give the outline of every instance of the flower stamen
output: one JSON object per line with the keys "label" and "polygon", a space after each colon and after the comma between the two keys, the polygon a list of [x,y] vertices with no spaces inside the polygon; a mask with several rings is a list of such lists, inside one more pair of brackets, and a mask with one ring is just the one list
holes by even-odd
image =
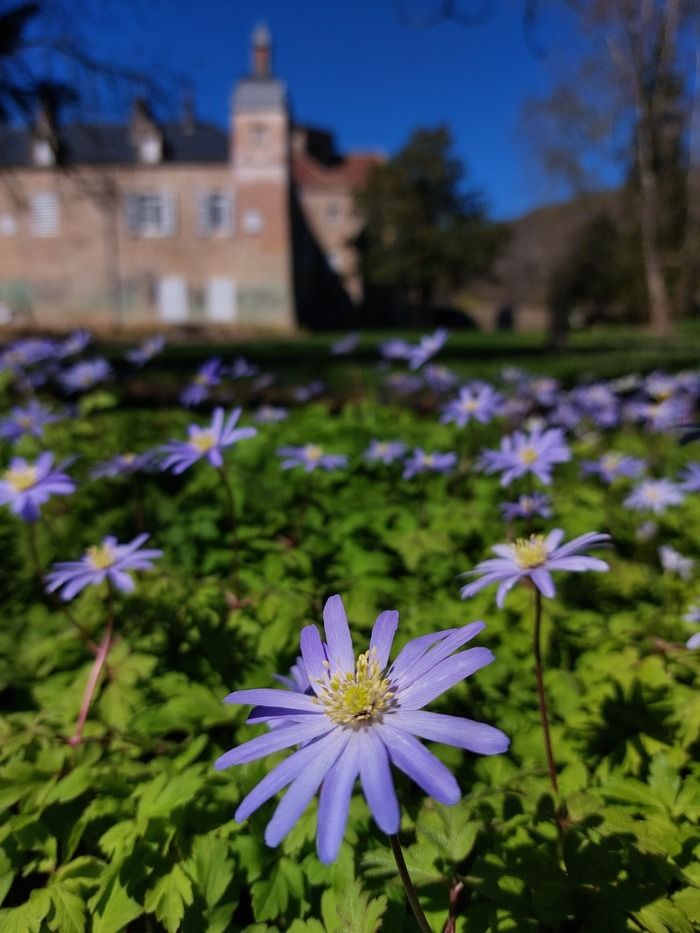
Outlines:
{"label": "flower stamen", "polygon": [[325,708],[325,713],[333,722],[357,728],[368,724],[376,720],[392,706],[394,696],[389,679],[384,678],[376,656],[376,651],[373,649],[362,654],[357,658],[355,672],[335,673],[329,680],[320,682],[320,692],[318,698]]}
{"label": "flower stamen", "polygon": [[548,550],[545,539],[543,535],[531,535],[528,539],[520,538],[516,540],[513,546],[513,552],[515,561],[522,569],[530,569],[538,566],[544,563],[548,556]]}

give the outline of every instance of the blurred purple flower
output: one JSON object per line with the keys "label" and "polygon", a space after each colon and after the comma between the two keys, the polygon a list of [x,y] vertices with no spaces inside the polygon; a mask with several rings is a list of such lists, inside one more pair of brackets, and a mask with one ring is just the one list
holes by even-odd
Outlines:
{"label": "blurred purple flower", "polygon": [[307,472],[311,472],[319,468],[329,471],[345,467],[348,459],[346,455],[327,454],[322,446],[311,443],[300,446],[284,446],[277,449],[277,455],[283,458],[281,467],[284,471],[301,465]]}
{"label": "blurred purple flower", "polygon": [[585,460],[581,462],[582,473],[590,475],[596,475],[607,484],[612,484],[617,478],[638,478],[643,472],[646,466],[645,461],[635,457],[614,451],[609,451],[601,456],[598,461]]}
{"label": "blurred purple flower", "polygon": [[679,487],[686,492],[700,492],[700,463],[694,462],[686,465],[683,472],[679,475]]}
{"label": "blurred purple flower", "polygon": [[381,441],[373,439],[364,454],[364,459],[369,462],[380,462],[384,464],[389,464],[402,457],[406,450],[406,445],[398,441]]}
{"label": "blurred purple flower", "polygon": [[505,487],[515,479],[531,473],[547,485],[551,482],[553,466],[570,460],[571,454],[562,431],[557,428],[544,430],[539,426],[535,426],[528,435],[518,430],[504,437],[498,450],[485,450],[482,455],[481,464],[486,473],[501,472],[500,484]]}
{"label": "blurred purple flower", "polygon": [[661,545],[658,550],[661,565],[664,571],[669,573],[676,574],[684,580],[689,580],[692,575],[694,564],[694,560],[686,557],[673,548],[667,545]]}
{"label": "blurred purple flower", "polygon": [[17,441],[21,436],[30,435],[39,439],[43,436],[45,425],[59,421],[61,416],[53,414],[39,402],[35,399],[31,399],[24,407],[16,407],[12,409],[7,417],[0,419],[0,437],[12,441]]}
{"label": "blurred purple flower", "polygon": [[188,427],[188,441],[172,440],[160,449],[165,456],[161,466],[163,470],[171,469],[174,474],[179,475],[199,460],[205,457],[212,466],[219,468],[223,466],[223,450],[241,440],[253,437],[258,433],[254,427],[235,428],[235,426],[241,414],[241,408],[236,408],[225,417],[223,408],[217,406],[213,413],[211,424],[205,427],[194,425]]}
{"label": "blurred purple flower", "polygon": [[95,465],[90,474],[93,479],[102,478],[113,478],[124,475],[129,475],[139,472],[148,472],[154,470],[156,465],[155,460],[156,454],[153,450],[139,454],[129,453],[117,454],[110,458]]}
{"label": "blurred purple flower", "polygon": [[550,598],[555,595],[555,588],[550,573],[554,571],[606,571],[610,568],[604,561],[582,555],[583,550],[610,542],[610,536],[606,534],[589,533],[576,537],[566,544],[560,545],[564,532],[560,529],[554,529],[546,535],[532,535],[528,538],[517,539],[513,544],[496,545],[490,549],[498,556],[482,562],[473,569],[460,576],[484,575],[480,578],[466,585],[460,591],[462,598],[468,598],[489,585],[499,583],[496,600],[497,606],[502,607],[506,596],[510,589],[522,579],[528,578],[543,595]]}
{"label": "blurred purple flower", "polygon": [[248,378],[258,375],[260,368],[252,364],[243,357],[236,357],[228,371],[231,378],[236,379]]}
{"label": "blurred purple flower", "polygon": [[192,381],[182,392],[180,396],[181,403],[187,407],[192,407],[201,403],[209,398],[211,389],[220,383],[222,373],[221,362],[219,358],[212,358],[204,363],[200,368]]}
{"label": "blurred purple flower", "polygon": [[379,344],[379,351],[385,360],[405,360],[410,357],[412,350],[411,346],[405,341],[400,339],[392,339]]}
{"label": "blurred purple flower", "polygon": [[106,579],[122,592],[132,592],[135,586],[132,577],[124,571],[131,570],[152,570],[152,561],[162,556],[162,551],[157,549],[142,549],[141,545],[149,538],[149,534],[141,534],[128,544],[118,544],[117,539],[111,536],[105,537],[102,544],[89,547],[81,560],[55,563],[53,570],[46,576],[47,592],[61,591],[61,599],[67,602],[88,585],[98,585]]}
{"label": "blurred purple flower", "polygon": [[458,397],[446,405],[440,420],[444,423],[454,422],[460,428],[465,427],[470,420],[475,420],[485,425],[496,416],[503,402],[503,397],[487,384],[483,384],[476,387],[465,386],[461,388]]}
{"label": "blurred purple flower", "polygon": [[70,495],[75,489],[75,483],[62,471],[62,467],[53,468],[54,458],[52,452],[41,453],[33,465],[25,459],[19,457],[11,459],[9,468],[0,475],[0,505],[8,505],[14,513],[27,522],[35,522],[40,516],[40,506],[46,503],[52,495]]}
{"label": "blurred purple flower", "polygon": [[389,657],[398,621],[398,612],[386,611],[379,615],[372,630],[369,650],[356,659],[342,599],[335,595],[327,601],[323,613],[326,642],[322,640],[315,625],[306,626],[301,633],[301,652],[313,694],[309,695],[294,690],[254,689],[235,691],[225,701],[234,704],[256,704],[253,721],[285,719],[290,722],[225,753],[216,762],[217,770],[256,760],[280,750],[301,746],[269,773],[242,801],[234,817],[242,822],[280,790],[289,787],[267,827],[264,838],[269,846],[277,846],[298,820],[320,787],[317,838],[319,860],[327,864],[335,860],[341,845],[354,784],[358,777],[374,820],[383,832],[394,835],[400,828],[400,811],[391,772],[392,763],[437,801],[449,805],[457,803],[462,793],[453,775],[444,764],[422,745],[419,739],[436,741],[481,754],[505,753],[510,741],[501,730],[481,722],[423,710],[435,698],[494,660],[490,650],[480,647],[458,651],[485,627],[482,622],[410,640],[390,666]]}
{"label": "blurred purple flower", "polygon": [[356,332],[352,332],[332,343],[330,349],[331,354],[335,356],[347,355],[356,349],[360,339],[360,335]]}
{"label": "blurred purple flower", "polygon": [[641,482],[624,501],[625,506],[634,510],[647,510],[657,514],[664,512],[668,507],[680,504],[684,498],[684,494],[679,486],[666,479],[649,479]]}
{"label": "blurred purple flower", "polygon": [[261,423],[276,423],[285,420],[288,416],[288,409],[281,407],[276,407],[268,405],[262,405],[257,411],[253,417],[257,421]]}
{"label": "blurred purple flower", "polygon": [[428,472],[447,473],[455,467],[457,462],[457,454],[453,452],[425,452],[422,448],[416,447],[410,455],[404,466],[403,479],[410,479],[419,474]]}
{"label": "blurred purple flower", "polygon": [[446,392],[455,386],[458,380],[456,374],[446,367],[434,364],[425,365],[423,375],[426,383],[434,392],[439,393]]}
{"label": "blurred purple flower", "polygon": [[57,355],[61,358],[79,354],[92,342],[92,336],[88,331],[79,329],[70,334],[63,342],[58,344],[57,349]]}
{"label": "blurred purple flower", "polygon": [[111,366],[104,358],[93,358],[95,359],[78,362],[63,372],[59,377],[64,389],[70,393],[84,391],[90,389],[97,384],[106,380],[111,376]]}
{"label": "blurred purple flower", "polygon": [[301,386],[294,388],[293,393],[294,400],[300,403],[305,403],[322,394],[325,390],[325,384],[320,380],[315,380],[305,386]]}
{"label": "blurred purple flower", "polygon": [[536,516],[545,518],[549,518],[552,513],[550,496],[537,492],[530,495],[521,495],[516,502],[505,502],[500,505],[505,521],[512,521],[518,519],[529,519]]}
{"label": "blurred purple flower", "polygon": [[155,335],[145,339],[138,347],[126,352],[125,357],[127,360],[140,368],[157,355],[165,348],[165,337],[161,335]]}
{"label": "blurred purple flower", "polygon": [[410,348],[408,359],[409,368],[413,370],[419,369],[430,359],[437,354],[447,341],[449,335],[449,331],[443,328],[439,328],[431,335],[426,335],[420,338],[418,345]]}

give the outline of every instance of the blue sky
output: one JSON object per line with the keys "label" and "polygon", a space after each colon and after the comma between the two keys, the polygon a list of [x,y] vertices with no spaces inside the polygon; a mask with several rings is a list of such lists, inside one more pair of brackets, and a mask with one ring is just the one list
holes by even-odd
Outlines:
{"label": "blue sky", "polygon": [[[288,85],[295,119],[334,130],[341,150],[380,150],[391,154],[400,148],[415,127],[447,123],[453,131],[456,151],[469,168],[471,183],[483,192],[493,217],[511,218],[539,204],[560,200],[563,191],[546,185],[536,167],[519,128],[521,108],[526,97],[547,92],[556,63],[576,55],[576,33],[560,1],[540,0],[537,24],[531,35],[548,54],[540,58],[532,52],[523,24],[524,0],[462,1],[463,10],[486,5],[490,13],[480,25],[468,28],[446,21],[426,30],[403,24],[397,14],[397,0],[153,0],[139,4],[97,40],[101,51],[145,69],[192,78],[198,116],[226,126],[232,84],[248,70],[250,33],[257,21],[267,22],[275,43],[275,71]],[[429,11],[436,0],[403,0],[406,9]],[[615,183],[614,173],[605,181]]]}

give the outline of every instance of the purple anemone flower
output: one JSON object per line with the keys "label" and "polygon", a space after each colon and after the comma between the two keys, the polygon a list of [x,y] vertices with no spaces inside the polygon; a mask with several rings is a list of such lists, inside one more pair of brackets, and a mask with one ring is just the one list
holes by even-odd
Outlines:
{"label": "purple anemone flower", "polygon": [[493,660],[492,652],[482,647],[457,651],[484,628],[482,621],[410,640],[390,666],[389,657],[398,622],[397,611],[382,611],[372,629],[369,650],[356,659],[342,599],[336,595],[327,600],[323,614],[326,642],[322,641],[316,625],[305,626],[301,634],[301,652],[312,690],[311,695],[290,690],[258,689],[236,691],[225,698],[228,703],[258,705],[250,719],[257,722],[285,718],[290,722],[225,753],[215,762],[218,769],[253,761],[283,749],[300,746],[246,795],[235,813],[236,821],[243,821],[279,791],[289,787],[266,828],[265,841],[276,847],[292,828],[320,787],[317,838],[319,860],[328,864],[336,858],[341,844],[354,784],[358,777],[376,825],[388,835],[399,832],[400,812],[390,766],[403,771],[427,793],[442,804],[453,805],[461,798],[460,788],[450,770],[418,741],[422,739],[441,742],[483,755],[505,753],[510,741],[501,730],[481,722],[423,710],[437,697]]}
{"label": "purple anemone flower", "polygon": [[679,477],[680,482],[679,485],[682,490],[686,492],[700,492],[700,463],[694,462],[686,465],[684,470]]}
{"label": "purple anemone flower", "polygon": [[60,375],[61,382],[65,390],[70,393],[85,391],[108,379],[111,374],[110,364],[104,358],[96,358],[74,364]]}
{"label": "purple anemone flower", "polygon": [[426,335],[420,338],[418,345],[410,348],[408,359],[409,368],[413,370],[419,369],[430,359],[437,354],[447,341],[449,335],[449,331],[443,328],[439,328],[431,335]]}
{"label": "purple anemone flower", "polygon": [[536,492],[529,495],[521,495],[516,502],[509,502],[501,503],[500,507],[506,521],[512,521],[516,519],[529,519],[537,516],[545,518],[551,517],[552,511],[550,498],[542,493]]}
{"label": "purple anemone flower", "polygon": [[81,353],[92,341],[92,336],[88,331],[79,329],[72,332],[62,343],[58,344],[57,351],[58,355],[63,358]]}
{"label": "purple anemone flower", "polygon": [[446,405],[440,420],[444,423],[454,422],[460,429],[472,420],[485,424],[495,417],[503,401],[502,396],[486,383],[478,386],[465,386],[461,388],[458,397]]}
{"label": "purple anemone flower", "polygon": [[13,458],[8,469],[0,475],[0,504],[9,505],[12,511],[27,522],[36,521],[40,515],[40,506],[44,504],[54,495],[68,495],[75,491],[75,485],[68,475],[61,471],[61,467],[53,468],[53,454],[49,452],[41,453],[33,465],[21,457]]}
{"label": "purple anemone flower", "polygon": [[639,511],[647,510],[657,514],[664,512],[668,507],[680,504],[684,498],[684,492],[679,486],[666,479],[648,479],[640,483],[624,501],[624,505],[631,509]]}
{"label": "purple anemone flower", "polygon": [[677,574],[682,580],[690,580],[695,562],[692,558],[687,558],[673,548],[667,545],[661,545],[658,550],[662,568],[666,573]]}
{"label": "purple anemone flower", "polygon": [[610,535],[592,532],[576,537],[566,544],[560,545],[564,533],[561,529],[554,529],[547,535],[532,535],[528,538],[517,539],[513,544],[496,545],[490,549],[498,556],[482,562],[462,576],[484,574],[481,578],[466,585],[461,589],[461,598],[469,598],[482,589],[494,583],[499,583],[496,601],[498,608],[502,607],[507,593],[520,580],[528,578],[543,595],[550,598],[554,596],[555,588],[549,572],[561,570],[579,572],[590,571],[607,571],[610,567],[602,560],[582,555],[582,550],[610,542]]}
{"label": "purple anemone flower", "polygon": [[[683,620],[694,624],[700,624],[700,605],[694,605],[689,607],[689,611],[683,616]],[[690,636],[686,643],[686,647],[691,650],[693,649],[700,648],[700,631]]]}
{"label": "purple anemone flower", "polygon": [[127,360],[140,368],[157,355],[164,349],[165,343],[165,338],[161,335],[155,335],[146,339],[137,347],[126,352],[125,356]]}
{"label": "purple anemone flower", "polygon": [[209,398],[211,389],[220,383],[222,373],[221,362],[219,358],[212,358],[203,364],[198,371],[193,380],[182,392],[180,396],[180,402],[188,408],[199,404]]}
{"label": "purple anemone flower", "polygon": [[487,450],[483,452],[481,464],[486,473],[501,472],[500,484],[505,487],[515,479],[530,473],[534,474],[542,482],[548,485],[551,481],[553,468],[556,464],[568,461],[572,455],[560,428],[544,429],[540,426],[536,426],[527,434],[517,430],[501,439],[500,450]]}
{"label": "purple anemone flower", "polygon": [[607,484],[612,484],[617,478],[638,478],[643,472],[646,466],[645,462],[641,459],[614,451],[603,454],[598,461],[584,460],[581,464],[582,471],[586,474],[599,476],[601,480]]}
{"label": "purple anemone flower", "polygon": [[369,462],[380,462],[384,464],[390,464],[404,455],[407,446],[403,443],[398,441],[381,441],[373,439],[364,454],[364,459]]}
{"label": "purple anemone flower", "polygon": [[295,387],[292,394],[295,401],[301,403],[305,403],[323,394],[326,388],[325,383],[320,380],[315,380],[307,385]]}
{"label": "purple anemone flower", "polygon": [[441,473],[446,473],[453,469],[457,462],[457,454],[453,452],[425,452],[422,448],[416,447],[404,465],[403,479],[410,479],[419,474],[428,472]]}
{"label": "purple anemone flower", "polygon": [[152,471],[155,466],[155,455],[153,451],[148,451],[140,454],[128,453],[119,454],[99,463],[92,469],[90,474],[93,479],[102,478],[112,478],[142,472]]}
{"label": "purple anemone flower", "polygon": [[14,407],[8,416],[0,420],[0,437],[12,441],[17,441],[21,436],[30,435],[37,438],[42,438],[45,425],[61,420],[59,416],[51,412],[35,399],[31,399],[24,407]]}
{"label": "purple anemone flower", "polygon": [[330,351],[332,355],[337,356],[347,355],[356,349],[360,340],[360,336],[358,332],[352,332],[335,341],[331,344]]}
{"label": "purple anemone flower", "polygon": [[257,411],[254,416],[255,420],[261,423],[277,423],[285,420],[288,416],[288,409],[281,407],[277,407],[269,405],[262,405]]}
{"label": "purple anemone flower", "polygon": [[149,538],[149,534],[141,534],[128,544],[119,544],[114,536],[106,536],[101,544],[89,547],[81,560],[55,563],[53,570],[46,576],[47,592],[51,593],[60,590],[62,600],[69,601],[79,592],[87,586],[100,584],[106,579],[122,592],[133,592],[135,583],[126,570],[148,570],[152,568],[152,561],[162,556],[162,551],[157,549],[144,549],[140,546]]}
{"label": "purple anemone flower", "polygon": [[234,379],[240,379],[253,377],[259,374],[259,367],[247,361],[243,356],[235,358],[231,366],[228,371],[229,376]]}
{"label": "purple anemone flower", "polygon": [[174,474],[179,475],[199,460],[205,457],[213,467],[219,468],[223,466],[223,449],[232,445],[241,440],[253,437],[258,433],[254,427],[235,428],[235,426],[241,414],[241,408],[236,408],[225,418],[223,407],[216,407],[213,413],[211,424],[205,427],[194,425],[188,427],[188,441],[173,440],[163,446],[162,451],[166,456],[161,465],[163,470],[171,469]]}
{"label": "purple anemone flower", "polygon": [[428,364],[423,371],[423,375],[426,383],[435,393],[442,393],[447,391],[456,385],[458,378],[455,373],[448,368],[444,366],[433,364]]}
{"label": "purple anemone flower", "polygon": [[410,357],[412,350],[411,346],[405,341],[400,339],[393,339],[380,343],[379,350],[383,358],[388,361],[395,360],[404,360]]}
{"label": "purple anemone flower", "polygon": [[0,369],[7,369],[16,372],[27,366],[42,362],[55,356],[56,352],[56,342],[43,338],[28,338],[13,342],[0,356]]}
{"label": "purple anemone flower", "polygon": [[311,472],[319,468],[329,471],[345,467],[348,459],[346,455],[332,454],[327,454],[322,446],[314,443],[310,443],[300,446],[284,446],[277,449],[277,454],[283,458],[281,468],[285,470],[300,466],[304,467],[306,472]]}

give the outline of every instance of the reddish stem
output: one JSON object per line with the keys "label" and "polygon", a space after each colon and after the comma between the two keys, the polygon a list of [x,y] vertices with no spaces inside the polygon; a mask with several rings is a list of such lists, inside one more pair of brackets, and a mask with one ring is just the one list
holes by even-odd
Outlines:
{"label": "reddish stem", "polygon": [[111,613],[104,634],[96,655],[84,693],[78,718],[73,736],[68,741],[71,746],[76,746],[81,743],[83,729],[101,671],[105,663],[112,641],[112,620]]}

